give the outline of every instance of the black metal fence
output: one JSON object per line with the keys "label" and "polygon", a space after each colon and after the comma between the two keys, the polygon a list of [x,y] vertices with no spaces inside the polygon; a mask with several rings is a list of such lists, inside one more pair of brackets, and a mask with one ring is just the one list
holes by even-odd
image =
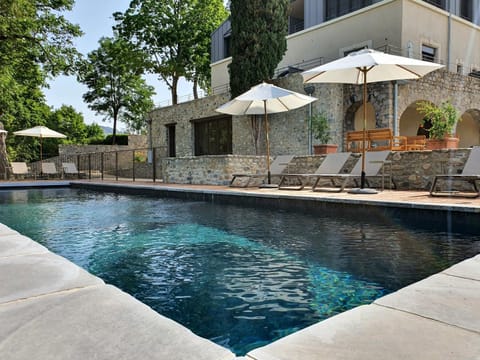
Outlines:
{"label": "black metal fence", "polygon": [[[46,158],[41,162],[37,162],[29,164],[31,173],[37,178],[88,179],[113,180],[120,181],[152,181],[154,182],[162,180],[162,174],[161,159],[167,156],[167,147],[156,147],[154,148],[144,148],[101,152],[97,152],[78,154],[62,154],[58,156]],[[53,162],[55,172],[52,171],[53,167]]]}

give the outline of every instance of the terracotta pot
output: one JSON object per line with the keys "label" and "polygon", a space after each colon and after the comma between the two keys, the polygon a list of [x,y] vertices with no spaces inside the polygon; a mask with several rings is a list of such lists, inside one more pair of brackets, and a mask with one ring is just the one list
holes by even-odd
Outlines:
{"label": "terracotta pot", "polygon": [[459,138],[453,137],[447,137],[443,139],[426,139],[426,149],[429,150],[452,149],[456,149],[458,148]]}
{"label": "terracotta pot", "polygon": [[317,155],[332,153],[338,152],[337,151],[338,145],[336,144],[321,144],[319,145],[314,145],[314,154]]}

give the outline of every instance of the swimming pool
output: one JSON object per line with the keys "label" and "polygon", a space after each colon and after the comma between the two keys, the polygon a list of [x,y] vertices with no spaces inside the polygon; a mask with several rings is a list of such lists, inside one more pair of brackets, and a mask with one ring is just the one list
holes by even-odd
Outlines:
{"label": "swimming pool", "polygon": [[411,225],[401,216],[373,212],[369,215],[338,211],[313,215],[209,203],[103,193],[74,189],[0,191],[0,221],[30,237],[139,299],[160,313],[181,323],[199,335],[230,348],[239,355],[318,321],[374,299],[427,276],[480,252],[480,235],[452,233],[420,227],[421,222]]}

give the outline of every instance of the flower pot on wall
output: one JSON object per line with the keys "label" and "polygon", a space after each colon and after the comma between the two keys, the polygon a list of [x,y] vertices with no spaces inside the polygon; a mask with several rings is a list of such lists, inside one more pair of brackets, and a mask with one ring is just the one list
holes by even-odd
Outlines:
{"label": "flower pot on wall", "polygon": [[314,154],[317,155],[332,153],[338,152],[337,151],[338,145],[336,144],[321,144],[319,145],[314,145]]}
{"label": "flower pot on wall", "polygon": [[426,149],[429,150],[452,149],[456,149],[458,148],[459,138],[455,137],[446,137],[442,139],[426,139]]}

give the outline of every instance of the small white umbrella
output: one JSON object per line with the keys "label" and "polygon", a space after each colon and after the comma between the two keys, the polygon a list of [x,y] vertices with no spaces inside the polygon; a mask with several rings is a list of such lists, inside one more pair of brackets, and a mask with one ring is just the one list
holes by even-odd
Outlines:
{"label": "small white umbrella", "polygon": [[365,49],[352,53],[347,56],[303,72],[302,75],[305,83],[340,83],[363,84],[363,108],[364,112],[362,158],[361,189],[364,189],[365,179],[365,152],[367,107],[366,107],[367,83],[397,80],[418,79],[435,70],[442,68],[443,65],[400,56],[392,55],[370,49]]}
{"label": "small white umbrella", "polygon": [[316,98],[285,89],[274,85],[263,82],[216,109],[217,112],[233,115],[247,115],[264,114],[266,139],[267,174],[268,184],[271,184],[270,161],[270,151],[269,136],[268,113],[277,113],[284,112],[298,108],[317,100]]}
{"label": "small white umbrella", "polygon": [[17,131],[16,131],[12,134],[16,135],[25,136],[36,137],[40,138],[40,159],[42,162],[42,139],[45,138],[66,138],[67,136],[65,135],[48,128],[49,127],[41,126],[35,126],[35,127],[23,130]]}

